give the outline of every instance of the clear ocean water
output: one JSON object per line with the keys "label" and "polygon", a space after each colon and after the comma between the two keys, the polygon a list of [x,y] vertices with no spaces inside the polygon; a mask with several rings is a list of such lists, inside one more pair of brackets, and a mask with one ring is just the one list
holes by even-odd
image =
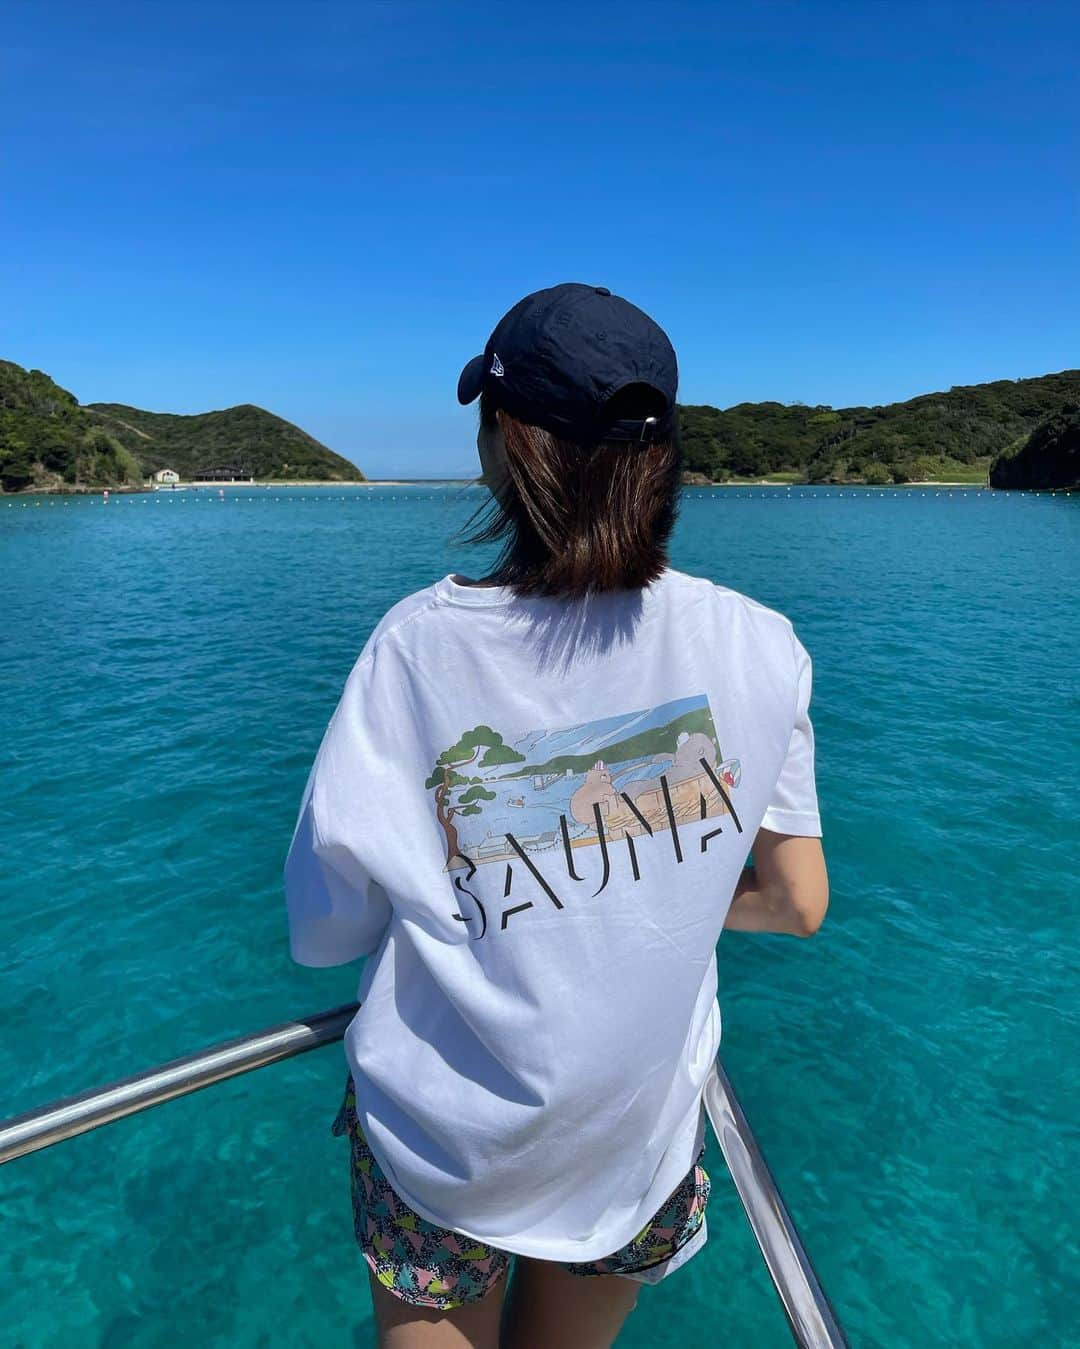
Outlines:
{"label": "clear ocean water", "polygon": [[[950,489],[727,489],[687,491],[672,563],[731,585],[789,614],[816,661],[814,714],[833,903],[825,928],[813,942],[728,935],[720,945],[725,1061],[851,1338],[856,1346],[1054,1346],[1080,1343],[1077,1230],[1078,973],[1076,903],[1080,498]],[[0,1114],[8,1115],[252,1029],[350,1000],[357,970],[303,971],[288,958],[278,876],[308,767],[347,672],[372,626],[394,600],[452,570],[481,575],[487,558],[449,542],[476,499],[476,488],[380,487],[369,489],[232,489],[100,499],[22,498],[0,502],[0,951]],[[339,1046],[243,1077],[0,1169],[0,1342],[15,1349],[193,1345],[240,1349],[370,1344],[367,1282],[351,1237],[343,1143],[328,1134],[344,1073]],[[790,1339],[715,1146],[709,1248],[684,1271],[643,1296],[619,1344],[653,1348],[711,1343],[779,1349]]]}

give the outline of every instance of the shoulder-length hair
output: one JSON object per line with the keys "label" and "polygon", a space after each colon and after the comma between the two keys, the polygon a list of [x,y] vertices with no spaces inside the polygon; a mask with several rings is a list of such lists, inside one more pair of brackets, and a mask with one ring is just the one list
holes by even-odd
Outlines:
{"label": "shoulder-length hair", "polygon": [[[677,426],[668,440],[642,443],[609,440],[583,446],[516,419],[482,393],[480,401],[480,424],[500,431],[505,448],[505,479],[467,523],[464,540],[470,543],[503,542],[493,575],[520,595],[579,598],[592,593],[637,589],[657,579],[668,564],[667,545],[676,520],[682,468]],[[613,420],[658,416],[657,394],[647,386],[633,385],[616,395],[608,409]]]}

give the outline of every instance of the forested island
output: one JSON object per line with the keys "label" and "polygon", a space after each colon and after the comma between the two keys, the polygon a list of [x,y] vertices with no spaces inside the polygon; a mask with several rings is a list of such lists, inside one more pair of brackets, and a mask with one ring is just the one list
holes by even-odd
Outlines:
{"label": "forested island", "polygon": [[[893,483],[933,480],[985,482],[998,486],[1026,486],[1029,469],[1047,453],[1042,435],[1032,448],[1035,429],[1065,414],[1068,408],[1080,402],[1080,369],[1033,378],[956,387],[887,406],[841,408],[768,402],[739,404],[723,410],[706,405],[689,405],[679,408],[686,468],[710,481],[785,475],[797,481]],[[999,456],[1016,466],[996,475],[990,469]],[[1069,486],[1069,482],[1054,480],[1053,486]]]}
{"label": "forested island", "polygon": [[[687,480],[703,483],[768,479],[818,483],[988,482],[995,487],[1068,487],[1080,485],[1080,369],[1035,378],[957,387],[894,404],[840,409],[774,402],[744,403],[725,409],[704,405],[679,406]],[[284,419],[251,404],[195,415],[155,413],[120,404],[83,404],[44,373],[0,360],[0,489],[6,492],[140,486],[159,469],[172,469],[186,481],[228,465],[257,480],[365,482],[358,467]]]}
{"label": "forested island", "polygon": [[195,415],[154,413],[118,404],[81,404],[43,372],[0,360],[0,487],[6,492],[140,486],[155,472],[168,467],[187,480],[227,466],[258,480],[365,481],[361,470],[288,421],[251,404]]}

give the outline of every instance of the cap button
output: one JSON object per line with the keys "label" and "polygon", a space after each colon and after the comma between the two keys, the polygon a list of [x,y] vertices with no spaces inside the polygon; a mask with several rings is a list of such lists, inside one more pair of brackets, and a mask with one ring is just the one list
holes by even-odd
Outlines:
{"label": "cap button", "polygon": [[596,293],[602,296],[610,296],[612,292],[608,287],[599,286],[594,289]]}

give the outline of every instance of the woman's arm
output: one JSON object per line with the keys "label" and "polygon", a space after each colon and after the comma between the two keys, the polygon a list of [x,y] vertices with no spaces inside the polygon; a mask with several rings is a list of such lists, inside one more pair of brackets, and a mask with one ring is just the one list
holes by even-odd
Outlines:
{"label": "woman's arm", "polygon": [[731,930],[782,933],[803,937],[810,936],[818,930],[827,910],[829,894],[827,873],[820,838],[780,834],[762,828],[756,836],[752,851],[754,865],[743,870],[724,927]]}

